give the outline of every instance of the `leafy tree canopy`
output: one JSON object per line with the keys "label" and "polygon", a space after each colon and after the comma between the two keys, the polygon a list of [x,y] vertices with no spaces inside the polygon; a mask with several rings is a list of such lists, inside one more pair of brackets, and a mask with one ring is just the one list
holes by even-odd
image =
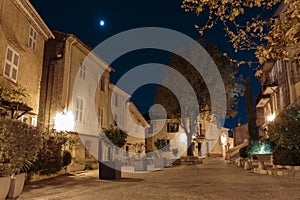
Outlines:
{"label": "leafy tree canopy", "polygon": [[[255,54],[260,64],[262,64],[269,60],[276,60],[280,59],[289,60],[300,60],[300,0],[274,0],[270,1],[264,0],[244,0],[246,1],[234,0],[183,0],[182,7],[187,12],[193,12],[197,15],[203,14],[204,16],[208,9],[207,23],[202,25],[195,25],[195,28],[199,31],[199,35],[203,35],[205,30],[213,28],[218,23],[222,24],[229,41],[232,45],[236,52],[246,50],[255,50]],[[280,3],[282,4],[279,11],[273,15],[266,15],[266,10],[273,10],[277,8]],[[232,59],[237,65],[247,63],[244,61],[237,61]],[[253,63],[249,61],[248,64],[250,65]],[[252,13],[256,13],[254,17]]]}
{"label": "leafy tree canopy", "polygon": [[[243,95],[244,91],[243,78],[237,75],[238,68],[232,65],[226,57],[222,55],[221,51],[217,45],[208,44],[201,39],[200,43],[206,50],[210,55],[218,68],[223,80],[225,86],[227,98],[227,117],[234,116],[237,114],[236,106],[237,104],[237,98]],[[193,66],[184,59],[176,54],[173,54],[171,58],[169,66],[178,71],[190,84],[195,92],[198,100],[199,108],[200,113],[205,113],[210,111],[210,104],[211,106],[210,95],[206,84],[213,84],[214,80],[212,74],[212,79],[209,83],[205,82],[199,73],[195,70]],[[184,95],[180,97],[181,99],[176,98],[176,96],[171,91],[164,87],[160,86],[157,91],[156,96],[156,103],[163,105],[166,110],[169,117],[181,119],[180,113],[181,113],[179,102],[183,102],[183,109],[188,110],[195,111],[195,106],[190,104],[188,98]],[[188,55],[193,55],[192,59],[198,60],[199,59],[204,59],[196,57],[195,49],[192,48],[188,49],[183,49],[184,53]],[[164,80],[176,84],[177,80],[172,79]],[[199,112],[195,114],[198,116]]]}
{"label": "leafy tree canopy", "polygon": [[103,129],[103,133],[104,133],[106,137],[104,137],[104,135],[100,134],[101,138],[100,139],[108,144],[112,143],[114,145],[120,148],[124,146],[126,143],[126,139],[128,134],[124,131],[118,127],[116,126],[111,125],[108,129]]}
{"label": "leafy tree canopy", "polygon": [[[215,79],[217,77],[212,74],[204,74],[206,79],[204,82],[204,79],[194,67],[194,66],[181,57],[176,54],[174,54],[171,58],[169,66],[174,69],[187,80],[195,94],[190,94],[185,85],[174,76],[169,74],[163,80],[164,85],[171,85],[175,88],[181,88],[179,95],[175,95],[172,91],[162,86],[158,87],[156,95],[156,103],[162,105],[166,110],[168,116],[172,118],[177,118],[180,122],[187,135],[188,156],[192,156],[191,141],[192,136],[196,131],[197,123],[197,119],[200,113],[201,114],[206,117],[210,118],[211,108],[211,101],[210,97],[212,92],[222,99],[222,87],[220,87]],[[227,57],[223,56],[218,46],[212,44],[208,44],[203,41],[199,41],[214,61],[221,75],[222,81],[225,85],[227,104],[227,117],[236,115],[237,98],[243,94],[243,89],[242,78],[236,75],[238,68],[231,64]],[[207,63],[207,59],[203,58],[203,55],[199,55],[195,47],[191,46],[190,48],[181,49],[181,54],[193,60],[189,62],[199,63],[199,61],[204,60],[204,61],[200,63],[204,73],[211,66]],[[224,105],[216,105],[216,110],[218,111],[224,109]],[[196,102],[192,99],[193,95],[197,96]],[[219,117],[218,113],[213,113],[215,117]],[[215,121],[220,123],[220,120],[225,120],[220,118]],[[208,84],[210,87],[210,91],[208,89]]]}

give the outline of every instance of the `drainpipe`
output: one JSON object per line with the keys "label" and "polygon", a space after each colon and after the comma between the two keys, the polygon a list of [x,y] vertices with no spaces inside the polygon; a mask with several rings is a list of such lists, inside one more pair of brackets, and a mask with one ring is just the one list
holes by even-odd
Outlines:
{"label": "drainpipe", "polygon": [[77,42],[76,36],[72,35],[73,39],[69,45],[69,50],[68,65],[67,80],[67,84],[66,91],[67,89],[66,93],[67,91],[66,99],[64,107],[65,110],[68,111],[69,105],[69,99],[70,93],[69,89],[70,91],[71,78],[70,74],[71,70],[72,52],[72,47],[75,42]]}
{"label": "drainpipe", "polygon": [[292,102],[291,101],[292,97],[290,96],[292,95],[291,92],[291,86],[290,73],[290,69],[289,62],[286,62],[285,60],[286,74],[286,81],[288,93],[288,101],[286,106],[285,104],[285,107],[289,107]]}
{"label": "drainpipe", "polygon": [[291,99],[292,99],[290,103],[293,104],[295,104],[296,96],[295,80],[294,75],[294,69],[293,64],[291,60],[287,61],[289,62],[290,72],[290,81],[291,85],[289,86],[291,86],[292,94]]}
{"label": "drainpipe", "polygon": [[[45,96],[44,111],[43,116],[44,114],[43,120],[44,122],[42,126],[44,131],[45,128],[46,116],[47,112],[48,113],[47,126],[48,131],[50,127],[51,105],[52,103],[52,99],[53,86],[54,72],[54,68],[55,66],[54,61],[58,59],[55,57],[56,58],[52,58],[48,61],[47,70],[46,83],[45,92]],[[52,77],[51,75],[52,80],[51,84],[49,83],[50,81],[50,68],[52,68]],[[51,87],[51,91],[49,88],[49,85]],[[50,98],[48,101],[48,95]],[[49,105],[46,104],[49,102]],[[49,96],[50,91],[51,93]],[[46,108],[49,107],[48,109]]]}

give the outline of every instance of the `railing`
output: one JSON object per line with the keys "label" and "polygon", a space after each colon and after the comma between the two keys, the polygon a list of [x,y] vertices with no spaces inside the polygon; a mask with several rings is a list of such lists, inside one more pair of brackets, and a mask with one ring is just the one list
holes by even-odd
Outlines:
{"label": "railing", "polygon": [[227,160],[231,160],[229,159],[231,158],[239,153],[239,150],[244,147],[248,145],[248,142],[245,142],[241,144],[228,150],[227,152],[226,150],[226,156],[225,156]]}
{"label": "railing", "polygon": [[272,96],[269,94],[264,94],[261,92],[257,95],[256,100],[256,105],[258,105],[261,99],[269,98]]}
{"label": "railing", "polygon": [[278,86],[278,80],[276,79],[274,80],[270,79],[266,79],[264,83],[262,84],[262,88],[264,92],[266,89],[270,87],[274,87]]}

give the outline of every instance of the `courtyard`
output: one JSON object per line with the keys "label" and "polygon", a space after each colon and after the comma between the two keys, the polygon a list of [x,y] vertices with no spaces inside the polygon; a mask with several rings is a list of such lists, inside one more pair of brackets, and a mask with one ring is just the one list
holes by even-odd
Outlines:
{"label": "courtyard", "polygon": [[107,199],[300,199],[300,178],[299,173],[296,177],[262,175],[253,173],[253,171],[246,171],[218,158],[206,158],[203,164],[197,165],[184,165],[165,168],[161,170],[150,173],[123,173],[121,180],[98,180],[98,170],[85,171],[27,184],[19,199],[22,200],[51,200],[70,199],[74,200]]}

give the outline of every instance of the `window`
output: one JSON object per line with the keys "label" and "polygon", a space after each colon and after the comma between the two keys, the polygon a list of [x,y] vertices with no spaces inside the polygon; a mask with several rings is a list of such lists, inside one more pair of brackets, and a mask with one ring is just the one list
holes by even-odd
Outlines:
{"label": "window", "polygon": [[150,127],[148,129],[148,134],[152,134],[154,131],[154,127],[153,123],[150,123]]}
{"label": "window", "polygon": [[83,99],[82,99],[78,97],[76,99],[76,110],[75,108],[76,116],[76,121],[83,122]]}
{"label": "window", "polygon": [[23,115],[23,117],[22,115],[20,119],[19,117],[20,121],[22,121],[24,123],[25,123],[29,125],[30,125],[29,118],[27,116]]}
{"label": "window", "polygon": [[104,77],[101,77],[99,81],[99,89],[104,92],[105,92],[105,81]]}
{"label": "window", "polygon": [[295,69],[296,67],[295,72],[296,70],[295,78],[295,82],[299,82],[300,80],[300,61],[296,61],[295,64]]}
{"label": "window", "polygon": [[174,122],[168,122],[167,127],[167,132],[178,132],[179,128],[179,124]]}
{"label": "window", "polygon": [[129,154],[129,147],[130,146],[126,145],[125,157],[126,155],[128,158]]}
{"label": "window", "polygon": [[31,120],[31,125],[35,127],[37,126],[37,121],[36,117],[32,117]]}
{"label": "window", "polygon": [[103,115],[103,108],[101,107],[99,107],[98,112],[98,127],[103,127],[103,120],[104,122]]}
{"label": "window", "polygon": [[86,143],[84,144],[85,146],[85,158],[92,158],[92,157],[89,151],[91,149],[92,143],[92,142],[88,140],[84,142]]}
{"label": "window", "polygon": [[117,94],[113,95],[115,96],[114,100],[114,104],[117,108],[119,106],[118,97],[118,95]]}
{"label": "window", "polygon": [[82,63],[81,62],[80,68],[79,77],[83,79],[85,79],[86,75],[86,65]]}
{"label": "window", "polygon": [[4,76],[10,79],[15,82],[17,81],[17,77],[19,62],[20,56],[15,50],[10,47],[7,48],[7,49],[5,61],[4,72]]}
{"label": "window", "polygon": [[37,33],[31,25],[30,29],[29,36],[28,46],[34,51],[36,50],[37,37]]}
{"label": "window", "polygon": [[[300,61],[298,60],[294,63],[296,63],[297,73],[299,74],[300,74]],[[298,73],[298,72],[299,72],[299,73]]]}
{"label": "window", "polygon": [[115,126],[118,126],[119,121],[118,120],[118,115],[116,113],[114,116]]}

